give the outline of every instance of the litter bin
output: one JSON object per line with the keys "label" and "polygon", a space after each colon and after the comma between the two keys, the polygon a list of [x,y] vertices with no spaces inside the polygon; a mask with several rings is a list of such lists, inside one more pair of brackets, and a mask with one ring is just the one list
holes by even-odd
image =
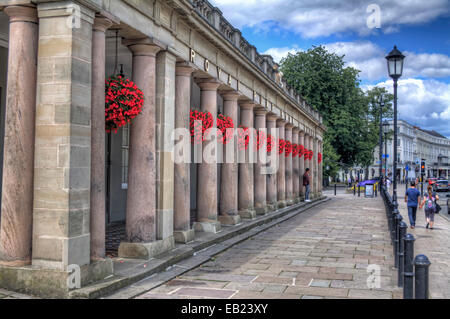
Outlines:
{"label": "litter bin", "polygon": [[374,198],[374,184],[372,183],[366,183],[365,186],[365,197],[368,198]]}

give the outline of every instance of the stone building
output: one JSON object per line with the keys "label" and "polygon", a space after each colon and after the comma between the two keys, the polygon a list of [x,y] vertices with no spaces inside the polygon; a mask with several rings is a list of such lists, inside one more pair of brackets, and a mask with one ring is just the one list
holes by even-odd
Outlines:
{"label": "stone building", "polygon": [[[301,177],[306,167],[312,168],[312,198],[321,196],[322,167],[317,155],[322,152],[323,125],[321,116],[294,91],[277,72],[278,67],[270,56],[260,55],[222,15],[219,9],[202,0],[65,0],[0,0],[0,92],[2,168],[0,231],[0,287],[34,293],[61,295],[70,288],[65,285],[73,264],[81,268],[81,286],[106,278],[114,271],[111,257],[148,258],[173,249],[176,242],[182,244],[194,240],[197,233],[219,231],[222,225],[235,225],[242,219],[257,218],[271,210],[296,203],[302,199]],[[270,174],[261,174],[261,162],[232,164],[174,163],[172,156],[174,143],[170,137],[175,128],[189,128],[189,111],[194,108],[209,111],[215,118],[218,112],[232,117],[235,123],[249,127],[274,129],[280,137],[314,151],[312,160],[278,156],[279,168]],[[145,94],[143,113],[115,134],[105,134],[105,78],[119,72],[121,64],[125,76],[133,80]],[[123,232],[115,246],[114,231]]]}
{"label": "stone building", "polygon": [[[431,177],[442,177],[449,178],[450,174],[450,139],[449,139],[435,131],[426,130],[402,120],[398,120],[398,141],[397,164],[397,174],[402,182],[405,178],[412,179],[420,175],[420,163],[424,160],[426,178]],[[393,142],[391,137],[386,146],[388,156],[387,167],[388,173],[392,173],[393,163]],[[378,176],[379,164],[379,146],[374,151],[374,163],[371,167],[371,172],[374,172],[374,176]],[[391,130],[393,128],[393,120],[389,121]]]}

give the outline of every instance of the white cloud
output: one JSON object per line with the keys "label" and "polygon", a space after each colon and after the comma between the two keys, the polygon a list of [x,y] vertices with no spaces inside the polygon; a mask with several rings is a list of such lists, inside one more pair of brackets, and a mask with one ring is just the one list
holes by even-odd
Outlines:
{"label": "white cloud", "polygon": [[[425,129],[434,130],[450,138],[450,84],[434,80],[425,80],[419,79],[407,78],[405,79],[400,79],[398,83],[398,115],[400,119],[403,119],[414,125],[416,125]],[[385,87],[391,94],[393,91],[393,84],[391,79],[377,84],[378,87]],[[366,85],[361,88],[366,90],[375,87],[372,85]]]}
{"label": "white cloud", "polygon": [[[387,70],[385,57],[388,52],[370,41],[358,41],[354,42],[338,42],[325,44],[326,49],[339,55],[345,55],[344,59],[348,66],[351,66],[361,71],[360,75],[361,79],[366,80],[374,81],[386,78],[387,74]],[[450,57],[443,54],[430,54],[426,53],[418,54],[411,52],[404,52],[405,56],[404,69],[403,77],[412,77],[441,78],[450,76]],[[281,48],[271,48],[263,54],[270,54],[274,57],[275,61],[278,61],[289,53],[294,53],[299,50],[296,45],[291,48],[287,47]]]}
{"label": "white cloud", "polygon": [[[300,34],[304,37],[313,38],[321,36],[327,36],[337,33],[354,32],[364,36],[376,31],[367,27],[367,20],[373,14],[366,11],[369,5],[375,2],[371,0],[337,1],[321,0],[236,0],[210,0],[214,5],[218,6],[225,16],[234,26],[239,28],[246,26],[264,28],[264,24],[274,22],[283,28]],[[425,1],[409,0],[396,1],[388,0],[377,0],[376,4],[380,7],[381,32],[390,33],[398,31],[400,25],[412,25],[424,23],[449,13],[450,9],[448,0],[429,0]]]}

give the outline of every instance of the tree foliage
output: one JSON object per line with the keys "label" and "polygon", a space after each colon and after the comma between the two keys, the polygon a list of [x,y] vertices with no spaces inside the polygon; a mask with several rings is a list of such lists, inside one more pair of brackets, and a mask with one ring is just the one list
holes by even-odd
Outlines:
{"label": "tree foliage", "polygon": [[[344,164],[349,166],[357,164],[367,166],[372,163],[374,150],[379,140],[379,119],[380,113],[378,99],[380,94],[386,94],[385,99],[389,102],[393,97],[387,94],[384,88],[374,88],[365,93],[360,87],[359,71],[351,67],[346,67],[342,56],[329,52],[322,46],[314,46],[307,51],[289,55],[281,61],[281,71],[288,84],[299,92],[308,103],[322,114],[324,123],[327,128],[324,138],[324,166],[330,168],[323,171],[325,175],[334,176],[340,165]],[[391,104],[387,102],[382,116],[390,116]]]}

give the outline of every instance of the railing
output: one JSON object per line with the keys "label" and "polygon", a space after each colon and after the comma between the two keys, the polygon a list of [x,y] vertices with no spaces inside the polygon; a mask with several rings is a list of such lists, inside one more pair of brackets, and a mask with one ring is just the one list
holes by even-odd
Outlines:
{"label": "railing", "polygon": [[398,287],[403,287],[403,299],[429,299],[429,267],[431,263],[425,255],[417,255],[414,259],[414,245],[415,239],[412,234],[407,234],[407,226],[399,212],[397,204],[386,190],[382,185],[380,191],[385,207],[394,255],[395,261],[395,267],[398,271]]}

